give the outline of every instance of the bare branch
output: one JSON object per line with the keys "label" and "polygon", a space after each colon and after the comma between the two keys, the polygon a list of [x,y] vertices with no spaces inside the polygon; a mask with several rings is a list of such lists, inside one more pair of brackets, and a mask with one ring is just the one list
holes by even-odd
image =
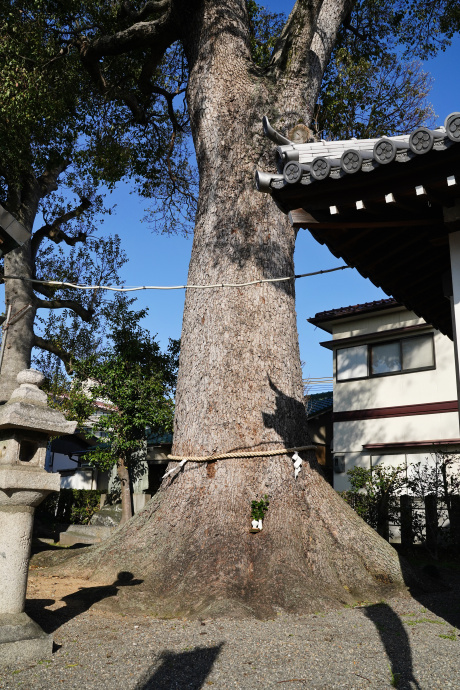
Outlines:
{"label": "bare branch", "polygon": [[369,40],[370,37],[362,33],[355,27],[351,24],[351,20],[350,15],[344,20],[343,25],[346,29],[348,31],[364,42],[364,41]]}
{"label": "bare branch", "polygon": [[92,321],[94,314],[94,309],[90,308],[88,309],[84,307],[76,300],[60,299],[49,299],[47,300],[36,298],[36,308],[57,309],[69,309],[76,313],[82,320],[88,323]]}
{"label": "bare branch", "polygon": [[182,127],[177,120],[175,113],[173,104],[173,100],[177,94],[182,92],[174,93],[174,94],[169,92],[163,88],[155,85],[151,85],[150,88],[151,92],[155,93],[164,97],[167,103],[168,112],[169,118],[173,126],[175,134],[178,131],[183,131]]}
{"label": "bare branch", "polygon": [[39,336],[34,335],[34,346],[51,353],[59,357],[64,364],[66,371],[69,375],[73,373],[73,369],[72,358],[70,354],[58,346],[53,342],[51,340],[47,340]]}
{"label": "bare branch", "polygon": [[68,246],[74,246],[79,242],[85,242],[87,237],[86,233],[80,232],[74,237],[69,236],[60,229],[61,225],[81,216],[92,204],[87,198],[82,198],[80,205],[74,209],[64,214],[53,221],[53,223],[44,225],[34,233],[31,241],[32,255],[35,258],[42,241],[47,238],[58,244],[64,241]]}

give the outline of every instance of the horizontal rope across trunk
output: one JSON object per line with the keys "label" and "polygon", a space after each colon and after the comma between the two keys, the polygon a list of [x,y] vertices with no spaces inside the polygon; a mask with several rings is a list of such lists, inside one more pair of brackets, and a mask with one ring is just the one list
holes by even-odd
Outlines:
{"label": "horizontal rope across trunk", "polygon": [[180,461],[185,460],[191,462],[208,462],[220,459],[233,458],[245,458],[271,456],[294,453],[296,452],[308,450],[316,450],[317,446],[312,445],[298,447],[259,451],[241,451],[224,453],[207,456],[182,456],[168,455],[167,459],[171,461]]}

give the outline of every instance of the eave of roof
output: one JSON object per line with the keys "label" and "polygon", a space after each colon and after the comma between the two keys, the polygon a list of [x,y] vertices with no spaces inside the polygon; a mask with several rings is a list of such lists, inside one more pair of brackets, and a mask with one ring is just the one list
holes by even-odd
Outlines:
{"label": "eave of roof", "polygon": [[327,324],[340,320],[363,316],[367,316],[368,314],[385,310],[392,310],[404,307],[393,298],[385,298],[387,299],[378,300],[366,303],[337,308],[316,313],[314,316],[307,319],[308,322],[325,330],[332,333],[332,329]]}
{"label": "eave of roof", "polygon": [[[460,230],[460,113],[453,113],[446,118],[445,127],[431,131],[421,127],[405,137],[391,137],[372,140],[333,142],[337,150],[329,150],[322,156],[312,157],[318,144],[293,144],[286,141],[276,149],[278,164],[284,164],[284,175],[261,173],[256,175],[259,190],[270,193],[280,208],[290,214],[292,224],[298,228],[308,228],[315,239],[329,248],[334,255],[344,260],[398,301],[444,333],[452,337],[450,302],[444,297],[443,276],[450,275],[449,232]],[[326,160],[323,179],[317,174]],[[300,177],[296,182],[294,172],[300,166]]]}

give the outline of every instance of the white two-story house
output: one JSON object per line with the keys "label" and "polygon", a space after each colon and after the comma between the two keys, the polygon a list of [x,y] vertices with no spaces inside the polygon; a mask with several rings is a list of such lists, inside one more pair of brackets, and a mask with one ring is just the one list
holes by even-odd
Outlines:
{"label": "white two-story house", "polygon": [[317,313],[309,322],[333,336],[320,344],[331,350],[333,358],[333,486],[338,491],[348,490],[349,486],[346,472],[354,466],[371,467],[381,463],[400,466],[423,461],[437,450],[452,452],[460,451],[459,417],[453,341],[391,298],[373,302]]}

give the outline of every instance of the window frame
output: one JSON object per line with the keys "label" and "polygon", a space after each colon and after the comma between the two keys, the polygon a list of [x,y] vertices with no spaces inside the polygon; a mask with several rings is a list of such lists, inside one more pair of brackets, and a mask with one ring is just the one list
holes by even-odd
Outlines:
{"label": "window frame", "polygon": [[[402,375],[411,373],[434,370],[436,369],[436,352],[434,344],[434,332],[430,332],[414,336],[410,336],[393,339],[389,339],[374,341],[367,343],[363,342],[362,345],[367,345],[367,375],[358,377],[339,379],[338,364],[338,354],[339,350],[346,350],[346,347],[337,347],[334,354],[335,360],[335,383],[341,384],[353,381],[365,380],[390,376]],[[402,341],[410,340],[414,340],[427,337],[429,335],[431,342],[432,356],[433,364],[425,367],[419,367],[407,369],[403,369],[403,354]],[[381,373],[372,373],[372,347],[377,345],[398,343],[400,356],[401,369],[397,371],[392,371]]]}

